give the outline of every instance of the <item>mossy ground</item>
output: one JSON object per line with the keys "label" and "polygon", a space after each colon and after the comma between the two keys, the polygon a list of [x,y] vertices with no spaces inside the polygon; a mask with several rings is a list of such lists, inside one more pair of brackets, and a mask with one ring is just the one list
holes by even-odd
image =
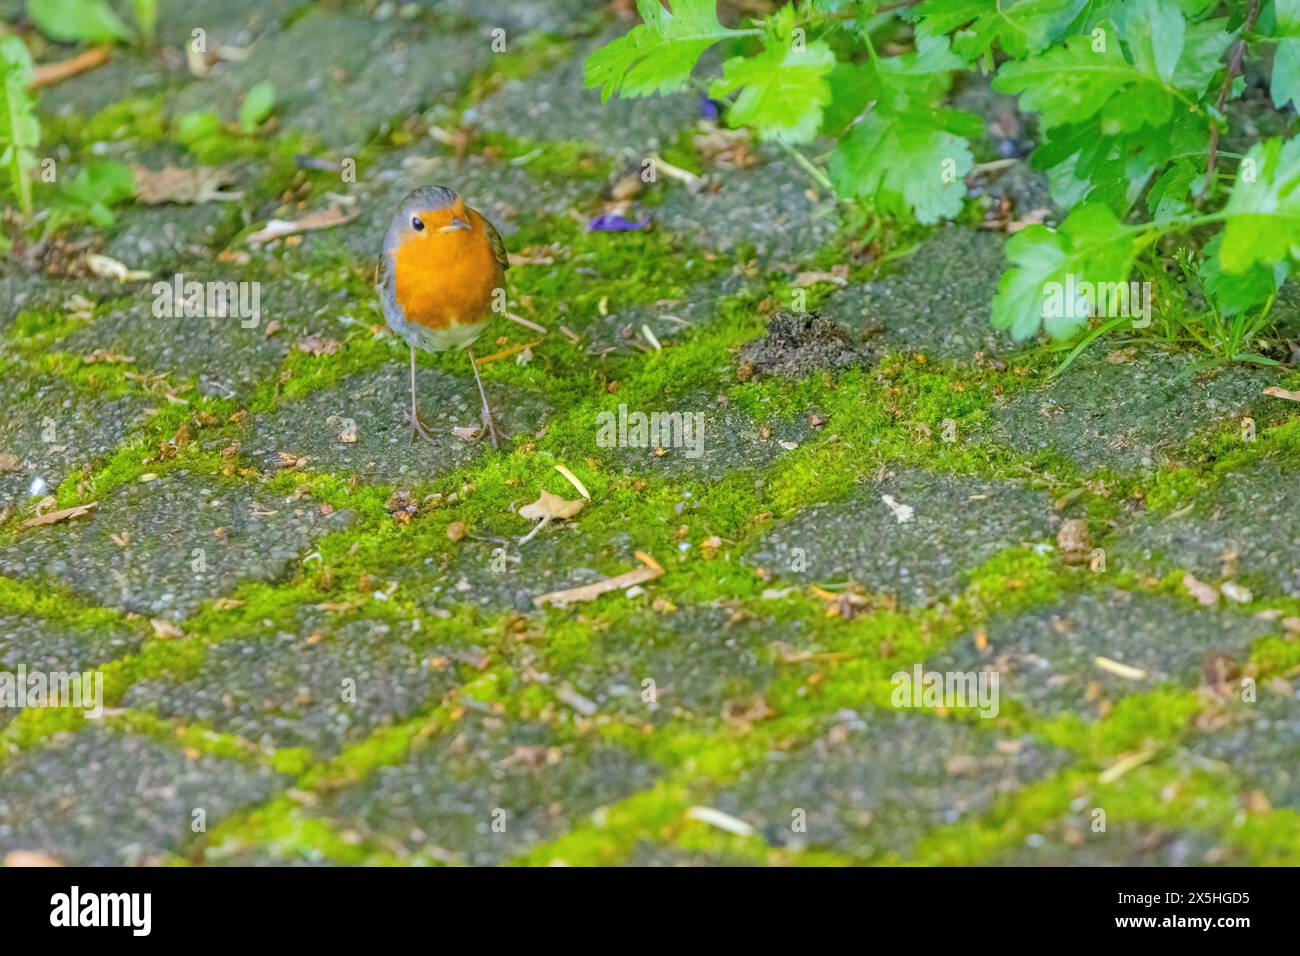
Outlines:
{"label": "mossy ground", "polygon": [[[968,864],[1043,859],[1157,862],[1135,846],[1192,847],[1198,862],[1300,863],[1298,789],[1260,771],[1294,749],[1298,588],[1294,519],[1275,520],[1277,487],[1300,459],[1300,415],[1252,395],[1266,383],[1298,387],[1294,371],[1233,384],[1234,403],[1206,406],[1204,380],[1152,402],[1107,403],[1108,391],[1147,388],[1165,360],[1111,365],[1101,386],[1083,364],[1053,382],[1051,355],[1018,355],[984,327],[992,268],[908,257],[962,254],[962,234],[933,237],[836,207],[785,161],[720,173],[721,189],[696,197],[671,179],[647,186],[627,215],[656,222],[649,231],[588,232],[629,160],[628,141],[701,173],[712,168],[693,148],[693,108],[654,108],[604,143],[589,139],[602,107],[575,87],[541,121],[531,112],[529,80],[553,90],[604,22],[543,0],[511,13],[543,27],[494,56],[467,53],[459,82],[406,93],[400,117],[374,78],[354,89],[347,126],[327,127],[301,78],[258,57],[307,37],[355,59],[344,41],[370,4],[229,6],[259,39],[239,69],[205,80],[167,74],[154,89],[124,89],[105,110],[95,74],[64,84],[46,138],[76,165],[103,147],[128,160],[165,146],[177,162],[238,168],[245,196],[162,252],[156,274],[261,282],[269,293],[260,329],[154,319],[147,287],[47,278],[44,304],[3,317],[3,374],[16,455],[62,507],[96,501],[99,511],[79,523],[24,529],[38,502],[20,495],[0,528],[0,616],[7,666],[60,663],[21,657],[29,621],[93,641],[110,711],[98,726],[72,710],[28,708],[0,725],[0,850],[39,849],[73,862],[573,863]],[[406,472],[398,449],[337,441],[351,401],[360,421],[399,420],[406,348],[385,330],[369,274],[391,201],[423,180],[410,158],[481,185],[468,199],[509,218],[511,310],[547,333],[499,319],[478,346],[489,391],[545,409],[503,448],[414,455]],[[1115,601],[1120,592],[1232,633],[1233,686],[1208,688],[1193,663],[1109,695],[1090,659],[1055,659],[1084,704],[1010,694],[992,721],[961,712],[890,713],[894,673],[1013,638],[1047,654],[1053,607]],[[792,380],[750,378],[736,353],[800,298],[864,340],[872,362]],[[708,435],[699,468],[678,449],[611,449],[597,445],[597,416],[618,409],[708,412],[751,436]],[[100,828],[60,827],[56,801],[84,806],[124,782],[110,772],[75,774],[89,746],[173,775],[192,764],[178,797],[114,791]],[[273,71],[286,107],[260,136],[237,133],[194,103]],[[259,223],[323,207],[330,193],[359,197],[357,222],[259,250],[242,241]],[[665,573],[641,588],[566,607],[519,605],[511,598],[619,574],[639,565],[634,550],[653,555]],[[1160,620],[1135,629],[1110,621],[1085,646],[1117,661],[1162,661],[1186,635]],[[575,522],[519,544],[529,525],[514,512],[541,492],[576,497],[556,466],[570,468],[592,495]],[[421,373],[466,389],[467,409],[425,407],[442,432],[474,421],[465,355],[420,355]],[[487,44],[476,20],[417,9],[404,21],[422,43]],[[175,225],[176,209],[156,206],[107,232],[112,253],[130,264],[142,236]],[[905,572],[938,556],[956,565],[922,593],[871,580],[877,556]],[[929,532],[905,539],[874,511],[893,474]],[[1201,608],[1182,584],[1184,572],[1250,585],[1249,601]],[[1104,560],[1067,563],[1055,538],[1065,518],[1081,519]],[[386,20],[365,33],[393,66],[428,53]],[[454,131],[463,118],[489,118],[463,168],[429,130]],[[1245,682],[1283,716],[1231,738]],[[357,159],[358,182],[298,168],[298,155]],[[265,523],[211,513],[217,498],[284,514]],[[188,568],[192,548],[225,548],[222,578]],[[755,828],[747,835],[723,832],[691,810],[722,808]],[[68,410],[109,403],[141,411],[129,426]],[[76,439],[56,454],[32,436],[48,417]],[[73,397],[50,411],[25,386],[48,378]],[[288,560],[262,560],[261,550],[286,543],[267,527],[302,529]],[[691,318],[652,342],[637,325],[671,321],[685,299]],[[846,288],[796,278],[842,265]],[[792,547],[814,556],[806,571],[788,567]],[[1000,502],[962,512],[967,493]],[[427,674],[427,695],[408,693],[413,675]],[[817,228],[789,217],[806,203]],[[293,434],[312,448],[271,448]],[[1101,439],[1127,441],[1113,462]],[[132,586],[113,597],[118,565]],[[298,348],[312,334],[331,347]]]}

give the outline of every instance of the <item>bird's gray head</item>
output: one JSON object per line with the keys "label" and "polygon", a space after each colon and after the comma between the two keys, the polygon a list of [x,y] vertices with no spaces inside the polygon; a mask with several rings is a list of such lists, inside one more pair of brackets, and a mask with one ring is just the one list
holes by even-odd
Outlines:
{"label": "bird's gray head", "polygon": [[407,238],[423,233],[458,231],[470,229],[463,200],[454,190],[439,184],[415,189],[403,198],[391,222],[385,238],[384,251],[390,255]]}

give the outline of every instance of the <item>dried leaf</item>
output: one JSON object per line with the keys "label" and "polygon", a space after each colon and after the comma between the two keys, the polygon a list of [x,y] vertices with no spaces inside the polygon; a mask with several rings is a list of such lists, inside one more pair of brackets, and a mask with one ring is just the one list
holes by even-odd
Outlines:
{"label": "dried leaf", "polygon": [[10,473],[19,470],[20,466],[20,460],[18,456],[11,453],[0,453],[0,473]]}
{"label": "dried leaf", "polygon": [[131,269],[123,263],[113,258],[100,254],[88,254],[85,259],[86,265],[90,272],[98,277],[113,279],[123,283],[147,280],[151,278],[151,272]]}
{"label": "dried leaf", "polygon": [[1223,596],[1234,603],[1245,604],[1250,603],[1253,599],[1253,595],[1251,591],[1240,585],[1232,581],[1226,581],[1221,584],[1219,589]]}
{"label": "dried leaf", "polygon": [[744,837],[753,836],[757,832],[754,827],[745,821],[719,810],[713,808],[701,806],[694,806],[689,808],[686,815],[688,819],[695,820],[736,835]]}
{"label": "dried leaf", "polygon": [[1263,394],[1269,396],[1291,401],[1300,402],[1300,391],[1289,391],[1276,386],[1265,388]]}
{"label": "dried leaf", "polygon": [[309,213],[298,220],[272,219],[260,230],[248,236],[246,241],[251,244],[259,244],[269,242],[276,239],[308,232],[322,230],[351,222],[359,216],[359,210],[346,212],[337,206],[332,206],[327,209]]}
{"label": "dried leaf", "polygon": [[1183,579],[1182,584],[1189,594],[1205,606],[1212,606],[1218,603],[1219,597],[1219,591],[1212,586],[1200,581],[1188,573]]}
{"label": "dried leaf", "polygon": [[848,284],[847,277],[832,272],[811,270],[798,273],[792,283],[794,287],[805,288],[824,283],[831,283],[842,287]]}
{"label": "dried leaf", "polygon": [[592,496],[580,480],[565,466],[561,464],[556,464],[555,469],[571,483],[583,498],[590,501]]}
{"label": "dried leaf", "polygon": [[50,512],[43,513],[27,519],[22,523],[22,527],[33,527],[53,524],[87,514],[98,506],[96,501],[85,504]]}
{"label": "dried leaf", "polygon": [[1125,664],[1103,656],[1096,656],[1094,660],[1094,665],[1107,673],[1129,680],[1144,680],[1149,676],[1145,670]]}
{"label": "dried leaf", "polygon": [[569,519],[581,511],[585,504],[585,500],[581,499],[567,500],[543,490],[537,501],[521,507],[518,512],[520,516],[532,520],[540,520],[546,518]]}
{"label": "dried leaf", "polygon": [[15,850],[6,854],[3,861],[3,867],[63,867],[65,864],[39,851]]}
{"label": "dried leaf", "polygon": [[299,340],[296,344],[296,348],[300,351],[314,356],[331,355],[339,351],[342,343],[335,339],[317,334],[310,334]]}
{"label": "dried leaf", "polygon": [[156,637],[168,639],[184,637],[183,631],[173,623],[165,619],[159,618],[153,618],[150,622]]}
{"label": "dried leaf", "polygon": [[50,63],[35,65],[28,89],[35,90],[55,85],[75,76],[94,69],[108,62],[111,57],[111,49],[106,47],[97,47],[82,52],[70,58]]}
{"label": "dried leaf", "polygon": [[899,503],[890,495],[881,495],[881,500],[890,510],[899,524],[907,523],[913,520],[914,514],[914,510],[911,506]]}
{"label": "dried leaf", "polygon": [[635,556],[642,562],[642,567],[618,576],[580,587],[544,594],[533,598],[534,605],[540,607],[547,603],[562,604],[590,600],[612,591],[631,587],[655,579],[664,573],[663,568],[648,554],[638,551]]}
{"label": "dried leaf", "polygon": [[228,170],[220,167],[200,166],[185,168],[169,165],[160,170],[155,170],[136,164],[131,166],[136,182],[138,202],[149,205],[168,203],[185,204],[199,204],[215,201],[236,201],[242,198],[242,192],[223,192],[222,188],[234,181],[234,175]]}

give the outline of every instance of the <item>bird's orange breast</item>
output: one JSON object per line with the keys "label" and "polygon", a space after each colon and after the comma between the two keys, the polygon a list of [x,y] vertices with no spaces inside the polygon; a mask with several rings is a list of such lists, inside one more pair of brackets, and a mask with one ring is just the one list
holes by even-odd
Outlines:
{"label": "bird's orange breast", "polygon": [[491,309],[494,290],[504,286],[504,273],[495,258],[482,218],[476,213],[470,216],[472,229],[447,233],[434,231],[409,237],[394,253],[395,297],[407,320],[429,328],[446,329],[456,325],[477,324],[485,318]]}

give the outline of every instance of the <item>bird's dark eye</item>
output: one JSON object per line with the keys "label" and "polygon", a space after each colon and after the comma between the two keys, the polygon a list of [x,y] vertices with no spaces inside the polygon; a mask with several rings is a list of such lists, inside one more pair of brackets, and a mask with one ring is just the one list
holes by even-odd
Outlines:
{"label": "bird's dark eye", "polygon": [[417,216],[413,216],[411,219],[411,226],[414,231],[423,231],[425,227],[424,222]]}

